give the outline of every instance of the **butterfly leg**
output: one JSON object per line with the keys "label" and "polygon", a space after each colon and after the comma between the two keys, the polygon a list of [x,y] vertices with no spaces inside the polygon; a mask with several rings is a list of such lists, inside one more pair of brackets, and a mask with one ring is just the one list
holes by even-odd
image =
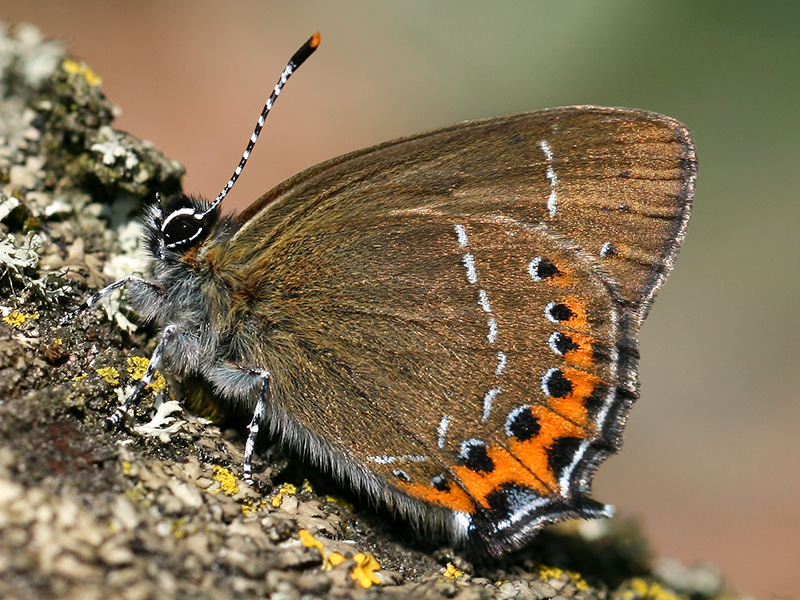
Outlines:
{"label": "butterfly leg", "polygon": [[252,461],[255,445],[260,428],[265,419],[269,389],[270,374],[266,371],[258,369],[253,374],[258,376],[262,379],[262,383],[257,402],[254,410],[252,419],[248,427],[248,436],[246,441],[245,448],[243,468],[245,480],[248,484],[253,484],[252,473]]}
{"label": "butterfly leg", "polygon": [[254,483],[252,476],[253,465],[252,464],[256,442],[261,426],[266,420],[270,390],[270,373],[263,369],[226,361],[219,363],[204,373],[209,381],[219,394],[232,400],[240,401],[250,397],[255,391],[257,395],[252,418],[248,428],[248,434],[245,445],[243,469],[245,481],[250,484]]}
{"label": "butterfly leg", "polygon": [[165,346],[178,329],[175,325],[168,325],[162,330],[159,341],[150,359],[144,374],[131,393],[127,396],[125,400],[110,416],[105,419],[104,424],[108,429],[116,427],[130,408],[139,398],[144,389],[151,383],[157,369],[162,360]]}
{"label": "butterfly leg", "polygon": [[131,288],[135,288],[144,296],[153,296],[162,297],[164,292],[159,286],[152,282],[137,276],[130,275],[116,281],[103,288],[91,296],[74,310],[68,313],[59,319],[59,325],[63,325],[79,313],[93,306],[100,301],[126,285]]}

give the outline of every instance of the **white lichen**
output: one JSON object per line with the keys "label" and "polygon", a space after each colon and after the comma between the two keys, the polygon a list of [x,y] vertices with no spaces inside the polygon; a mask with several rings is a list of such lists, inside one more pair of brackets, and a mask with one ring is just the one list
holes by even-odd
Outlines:
{"label": "white lichen", "polygon": [[[54,40],[47,40],[41,31],[33,25],[28,23],[17,24],[11,31],[5,23],[0,23],[0,70],[7,74],[12,72],[20,77],[23,83],[31,87],[37,87],[54,73],[60,63],[64,53],[64,43]],[[0,91],[6,97],[5,83],[11,79],[0,82]]]}
{"label": "white lichen", "polygon": [[157,403],[155,413],[150,422],[140,425],[134,426],[134,431],[141,435],[149,437],[157,437],[162,443],[166,443],[170,441],[170,435],[175,433],[183,427],[187,421],[171,416],[174,413],[181,413],[183,409],[178,401],[170,400]]}
{"label": "white lichen", "polygon": [[16,208],[20,205],[20,201],[16,198],[12,196],[0,202],[0,221],[2,221]]}
{"label": "white lichen", "polygon": [[20,244],[14,235],[10,234],[6,234],[4,238],[0,238],[0,265],[3,265],[5,271],[10,269],[19,274],[26,268],[35,268],[40,258],[38,252],[43,243],[42,237],[34,232],[28,232]]}
{"label": "white lichen", "polygon": [[120,137],[116,131],[109,126],[106,125],[99,128],[98,133],[98,138],[103,141],[96,142],[91,146],[91,150],[101,154],[103,163],[109,166],[115,165],[119,159],[124,159],[124,165],[125,169],[130,170],[139,164],[139,160],[135,153],[123,144]]}

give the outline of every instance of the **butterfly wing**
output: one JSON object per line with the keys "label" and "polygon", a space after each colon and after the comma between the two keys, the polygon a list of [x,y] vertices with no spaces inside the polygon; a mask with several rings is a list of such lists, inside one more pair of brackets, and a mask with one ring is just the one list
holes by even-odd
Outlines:
{"label": "butterfly wing", "polygon": [[[464,212],[506,211],[532,222],[544,222],[590,252],[603,257],[604,268],[613,276],[639,325],[644,320],[650,303],[672,267],[688,226],[697,172],[697,160],[691,133],[682,123],[662,115],[634,109],[575,106],[467,122],[344,155],[304,171],[255,201],[239,218],[246,223],[239,235],[259,237],[269,229],[268,239],[283,232],[283,222],[320,206],[327,212],[330,198],[347,214],[370,208],[380,212],[398,203],[392,191],[424,199],[450,194]],[[377,185],[385,185],[382,198],[360,195]]]}
{"label": "butterfly wing", "polygon": [[636,395],[636,333],[655,292],[671,266],[686,228],[696,166],[691,140],[685,127],[666,117],[631,110],[573,107],[467,123],[350,154],[310,169],[267,194],[239,217],[244,222],[229,245],[215,259],[215,270],[229,276],[235,300],[231,316],[242,336],[258,337],[260,343],[232,345],[255,350],[240,359],[271,371],[272,426],[293,444],[373,496],[384,500],[419,522],[443,526],[457,537],[496,555],[523,545],[541,525],[571,516],[606,516],[611,509],[586,497],[596,465],[618,448],[626,413]]}

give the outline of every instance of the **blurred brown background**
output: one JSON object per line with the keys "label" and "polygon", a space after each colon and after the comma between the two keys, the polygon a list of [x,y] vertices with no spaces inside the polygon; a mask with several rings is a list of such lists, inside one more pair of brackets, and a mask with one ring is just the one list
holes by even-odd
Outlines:
{"label": "blurred brown background", "polygon": [[0,1],[0,20],[34,22],[48,35],[68,41],[70,51],[103,76],[105,93],[125,110],[116,125],[152,142],[187,167],[186,190],[214,197],[231,173],[268,91],[291,53],[317,28],[324,34],[321,49],[291,82],[231,200],[242,207],[285,178],[323,159],[385,140],[468,119],[560,105],[586,103],[638,107],[665,113],[684,121],[695,133],[700,160],[700,176],[693,221],[676,269],[659,298],[641,336],[642,399],[631,413],[624,450],[599,470],[595,496],[641,518],[658,552],[689,562],[712,561],[745,590],[758,596],[799,597],[800,519],[800,388],[798,295],[800,291],[800,184],[800,5],[795,3],[609,1],[597,4],[578,1],[488,3],[459,1],[351,2],[82,2]]}

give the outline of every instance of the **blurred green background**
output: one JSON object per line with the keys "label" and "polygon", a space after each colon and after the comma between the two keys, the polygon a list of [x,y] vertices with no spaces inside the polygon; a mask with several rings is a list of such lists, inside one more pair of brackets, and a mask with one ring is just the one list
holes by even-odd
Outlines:
{"label": "blurred green background", "polygon": [[631,413],[624,450],[599,470],[594,495],[641,519],[657,551],[688,562],[711,561],[744,590],[759,596],[799,597],[800,517],[800,356],[798,308],[800,240],[800,4],[733,1],[483,2],[454,1],[354,2],[79,2],[0,1],[0,18],[11,22],[30,21],[59,39],[103,77],[105,93],[125,110],[117,126],[156,143],[165,153],[187,165],[186,190],[214,197],[236,164],[266,93],[291,54],[316,28],[322,32],[322,48],[293,79],[231,200],[242,207],[287,176],[324,159],[377,142],[464,120],[552,106],[586,103],[644,108],[677,117],[693,130],[698,148],[700,173],[693,220],[675,271],[662,292],[641,335],[641,400]]}

